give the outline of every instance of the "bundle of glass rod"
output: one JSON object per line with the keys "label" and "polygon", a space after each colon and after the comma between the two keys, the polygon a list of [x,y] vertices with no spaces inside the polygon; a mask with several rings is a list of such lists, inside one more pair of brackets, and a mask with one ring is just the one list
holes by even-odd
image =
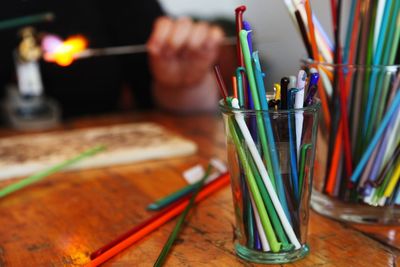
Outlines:
{"label": "bundle of glass rod", "polygon": [[[250,254],[254,251],[280,253],[299,251],[303,256],[307,254],[306,238],[308,218],[308,207],[315,149],[316,129],[318,120],[319,102],[313,99],[317,89],[318,74],[314,68],[309,78],[304,70],[300,70],[297,76],[283,77],[280,83],[275,84],[275,93],[267,97],[263,79],[265,75],[262,71],[257,51],[253,51],[249,24],[241,19],[245,6],[236,9],[236,16],[238,39],[238,69],[232,78],[233,84],[232,95],[228,95],[227,89],[217,66],[215,70],[221,93],[224,97],[220,107],[224,116],[227,135],[228,158],[239,237],[239,243],[236,247],[239,255]],[[286,262],[281,259],[277,262]]]}
{"label": "bundle of glass rod", "polygon": [[[304,62],[307,66],[317,68],[320,72],[321,77],[319,94],[323,103],[324,124],[329,134],[328,156],[325,176],[325,180],[320,189],[322,193],[345,202],[364,203],[375,206],[400,205],[400,188],[399,184],[400,172],[400,68],[399,63],[400,21],[400,0],[351,0],[350,13],[347,20],[342,15],[342,0],[331,0],[332,21],[334,41],[332,42],[312,12],[309,0],[300,2],[285,0],[289,12],[301,32],[310,60]],[[345,39],[341,40],[341,30],[346,30]]]}

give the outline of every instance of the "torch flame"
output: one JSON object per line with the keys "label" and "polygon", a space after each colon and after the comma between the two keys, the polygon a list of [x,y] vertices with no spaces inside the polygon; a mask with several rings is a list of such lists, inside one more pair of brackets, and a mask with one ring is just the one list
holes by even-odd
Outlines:
{"label": "torch flame", "polygon": [[68,66],[73,63],[75,56],[86,49],[88,44],[87,40],[83,36],[77,35],[79,36],[72,36],[67,39],[63,42],[60,42],[56,45],[46,51],[46,47],[44,47],[45,52],[44,54],[44,58],[46,61],[53,62],[61,66]]}

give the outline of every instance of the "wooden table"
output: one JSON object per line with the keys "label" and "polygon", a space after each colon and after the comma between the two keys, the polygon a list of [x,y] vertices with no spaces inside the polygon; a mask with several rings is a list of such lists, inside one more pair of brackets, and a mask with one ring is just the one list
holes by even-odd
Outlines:
{"label": "wooden table", "polygon": [[[144,209],[148,203],[172,192],[186,184],[181,177],[182,171],[198,163],[205,165],[210,157],[215,156],[225,159],[225,148],[224,133],[221,119],[217,116],[183,116],[179,117],[157,113],[113,115],[96,118],[84,118],[66,123],[57,130],[71,129],[140,121],[151,121],[156,122],[196,142],[200,148],[198,154],[189,157],[74,172],[59,173],[35,185],[0,200],[0,266],[79,266],[88,262],[90,253],[142,221],[152,214]],[[311,212],[309,231],[310,256],[289,266],[396,266],[400,264],[399,255],[399,227],[385,227],[353,226],[327,219]],[[235,256],[233,245],[233,228],[234,222],[230,188],[223,189],[203,202],[191,213],[189,222],[181,234],[166,263],[167,266],[257,266],[242,260]],[[152,266],[175,223],[172,221],[106,263],[105,266]],[[0,136],[6,136],[19,134],[11,130],[1,129]],[[5,186],[8,182],[1,182],[0,186]]]}

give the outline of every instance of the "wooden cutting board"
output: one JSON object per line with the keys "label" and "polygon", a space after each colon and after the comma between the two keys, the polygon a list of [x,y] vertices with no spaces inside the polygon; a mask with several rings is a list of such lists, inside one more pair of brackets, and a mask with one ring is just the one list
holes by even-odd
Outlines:
{"label": "wooden cutting board", "polygon": [[0,139],[0,180],[3,179],[24,176],[38,171],[75,156],[88,149],[98,145],[102,145],[106,146],[106,150],[92,157],[86,159],[70,167],[69,169],[78,169],[109,166],[119,164],[124,164],[154,159],[161,159],[179,156],[185,156],[193,154],[198,150],[196,144],[177,135],[168,131],[161,126],[153,123],[135,123],[114,126],[75,130],[65,132],[61,132],[20,136]]}

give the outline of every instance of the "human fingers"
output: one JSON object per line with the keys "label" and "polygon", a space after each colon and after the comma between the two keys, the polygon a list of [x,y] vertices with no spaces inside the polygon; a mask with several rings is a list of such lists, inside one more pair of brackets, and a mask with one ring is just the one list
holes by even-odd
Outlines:
{"label": "human fingers", "polygon": [[207,38],[207,42],[204,44],[206,49],[209,50],[217,50],[222,43],[222,42],[224,38],[224,33],[222,29],[218,26],[211,26],[211,28],[208,34]]}
{"label": "human fingers", "polygon": [[184,83],[188,85],[195,84],[200,81],[209,73],[210,73],[211,67],[215,62],[218,55],[219,49],[224,37],[224,34],[221,28],[217,26],[208,26],[206,34],[201,45],[197,50],[191,50],[188,55],[185,59],[185,64],[191,68],[184,68],[187,69],[191,69],[184,76],[183,74]]}
{"label": "human fingers", "polygon": [[185,46],[186,43],[190,35],[190,34],[193,29],[193,23],[191,19],[186,17],[183,17],[176,20],[173,25],[173,29],[172,29],[168,38],[168,49],[172,50],[168,52],[172,53],[175,53]]}
{"label": "human fingers", "polygon": [[202,47],[207,41],[207,37],[209,33],[210,29],[210,27],[207,23],[201,22],[194,24],[189,36],[187,40],[187,46],[189,50],[195,51]]}
{"label": "human fingers", "polygon": [[165,45],[170,35],[173,28],[173,20],[165,16],[159,18],[155,21],[151,35],[147,43],[147,47],[149,51],[152,55],[158,55],[162,49]]}

